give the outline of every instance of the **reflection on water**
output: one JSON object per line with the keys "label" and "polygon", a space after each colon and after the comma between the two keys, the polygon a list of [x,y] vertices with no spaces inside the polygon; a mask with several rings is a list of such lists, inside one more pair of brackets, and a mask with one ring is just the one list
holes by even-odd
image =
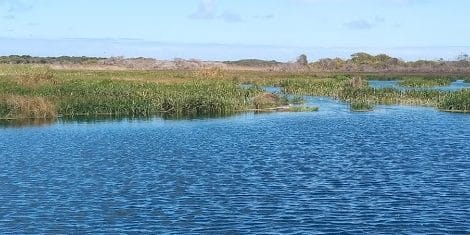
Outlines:
{"label": "reflection on water", "polygon": [[0,119],[0,127],[20,128],[23,127],[36,127],[45,126],[53,124],[57,120],[53,119]]}
{"label": "reflection on water", "polygon": [[214,119],[225,118],[240,115],[236,113],[232,114],[206,115],[191,115],[181,116],[163,113],[159,115],[147,116],[136,116],[132,117],[115,115],[88,115],[68,117],[62,117],[55,119],[0,119],[0,128],[12,128],[33,127],[37,127],[55,124],[56,123],[65,124],[69,123],[84,124],[96,124],[110,122],[146,122],[154,120],[195,120]]}

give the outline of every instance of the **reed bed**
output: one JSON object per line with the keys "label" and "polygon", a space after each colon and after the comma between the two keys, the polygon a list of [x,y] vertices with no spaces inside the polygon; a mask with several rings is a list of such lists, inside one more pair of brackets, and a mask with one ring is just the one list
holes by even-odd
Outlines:
{"label": "reed bed", "polygon": [[[138,71],[136,74],[149,80],[145,81],[140,79],[132,80],[124,79],[134,73],[126,71],[122,72],[84,71],[60,72],[54,75],[58,82],[42,82],[32,86],[16,82],[16,72],[9,72],[0,79],[0,94],[25,102],[18,102],[14,109],[10,98],[2,100],[0,118],[8,118],[43,117],[44,113],[38,112],[24,113],[28,109],[35,110],[33,104],[39,105],[41,100],[55,108],[57,115],[70,117],[79,116],[116,115],[133,117],[137,116],[142,117],[162,114],[175,117],[184,116],[214,116],[230,114],[252,108],[253,97],[262,92],[255,87],[251,88],[242,88],[239,84],[229,80],[196,78],[189,72],[175,72],[172,79],[177,81],[173,83],[159,83],[151,80],[168,79],[163,76],[167,71],[154,78],[149,77],[159,73]],[[185,80],[180,82],[176,80]]]}
{"label": "reed bed", "polygon": [[462,112],[469,113],[470,111],[470,89],[467,89],[463,90],[448,94],[447,96],[442,99],[438,106],[441,110],[452,112]]}
{"label": "reed bed", "polygon": [[430,77],[432,78],[418,77],[404,77],[401,81],[400,79],[399,85],[405,87],[429,87],[446,86],[451,84],[451,80],[447,79],[442,79],[436,78]]}
{"label": "reed bed", "polygon": [[[443,110],[468,111],[468,100],[470,95],[468,91],[450,92],[423,89],[417,90],[375,89],[367,86],[367,82],[356,75],[296,73],[286,72],[230,71],[209,68],[198,71],[146,71],[134,70],[104,71],[82,70],[53,70],[46,67],[1,65],[0,70],[0,118],[52,118],[58,116],[68,117],[89,116],[104,116],[146,117],[163,114],[168,117],[222,116],[248,110],[282,106],[288,103],[302,103],[302,95],[326,96],[354,103],[371,105],[384,104],[402,104],[421,105],[438,107]],[[263,94],[262,86],[280,86],[285,96]],[[296,95],[289,100],[287,94]],[[242,84],[253,84],[249,86],[242,86]]]}
{"label": "reed bed", "polygon": [[25,119],[29,119],[33,118],[40,119],[52,119],[57,117],[57,111],[55,105],[51,102],[45,98],[41,97],[33,97],[12,95],[9,95],[0,97],[0,117],[4,119],[14,119],[18,118]]}
{"label": "reed bed", "polygon": [[432,90],[401,90],[389,88],[380,89],[363,86],[354,87],[351,79],[345,78],[332,77],[321,79],[311,79],[305,78],[295,79],[289,78],[279,83],[285,92],[300,95],[323,96],[327,96],[354,104],[355,102],[359,106],[365,106],[362,104],[375,105],[390,105],[394,104],[428,106],[437,107],[441,109],[459,111],[464,111],[468,110],[468,99],[470,99],[470,93],[468,89],[456,92]]}
{"label": "reed bed", "polygon": [[373,109],[373,105],[366,101],[354,101],[350,103],[350,107],[351,111],[358,112],[363,112],[372,111]]}

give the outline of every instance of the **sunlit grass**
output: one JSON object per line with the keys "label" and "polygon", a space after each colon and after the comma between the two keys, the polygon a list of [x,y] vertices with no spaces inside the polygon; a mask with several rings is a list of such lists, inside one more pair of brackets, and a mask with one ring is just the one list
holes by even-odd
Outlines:
{"label": "sunlit grass", "polygon": [[[248,110],[274,108],[295,104],[302,104],[304,95],[330,97],[350,103],[353,110],[367,109],[379,104],[397,104],[418,105],[438,107],[443,110],[468,111],[468,100],[470,95],[468,91],[454,92],[421,89],[415,90],[379,89],[368,87],[366,82],[357,75],[297,73],[291,72],[229,71],[218,68],[211,68],[194,71],[185,70],[171,71],[111,70],[107,71],[81,70],[53,70],[48,67],[0,65],[0,118],[49,118],[59,116],[69,117],[106,115],[111,116],[144,117],[161,114],[171,117],[222,116]],[[261,90],[263,86],[280,86],[284,94],[280,95],[266,94]],[[443,81],[448,82],[448,78],[444,76]],[[253,84],[247,87],[240,84]],[[431,79],[439,79],[436,75]]]}

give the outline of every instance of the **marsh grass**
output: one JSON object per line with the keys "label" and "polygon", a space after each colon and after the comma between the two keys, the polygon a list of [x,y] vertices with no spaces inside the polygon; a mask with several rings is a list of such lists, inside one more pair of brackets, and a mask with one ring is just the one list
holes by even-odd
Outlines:
{"label": "marsh grass", "polygon": [[48,84],[55,84],[57,81],[54,76],[55,76],[53,70],[47,67],[26,67],[25,69],[21,69],[16,71],[15,78],[16,83],[21,86],[28,87],[34,87],[43,85]]}
{"label": "marsh grass", "polygon": [[194,77],[204,78],[209,79],[222,79],[226,77],[226,73],[225,72],[222,68],[218,67],[210,67],[208,68],[203,68],[199,69],[194,72]]}
{"label": "marsh grass", "polygon": [[350,103],[350,107],[351,111],[358,112],[362,112],[373,111],[374,106],[366,101],[354,101]]}
{"label": "marsh grass", "polygon": [[[53,70],[44,67],[10,66],[1,65],[0,70],[0,118],[49,118],[59,116],[70,118],[81,116],[95,117],[100,116],[143,117],[162,115],[168,118],[182,118],[202,116],[224,116],[248,110],[281,107],[289,103],[301,104],[303,95],[326,96],[352,103],[360,101],[371,105],[382,104],[405,104],[434,106],[443,109],[468,110],[468,91],[458,95],[450,92],[423,90],[402,91],[394,89],[375,89],[364,85],[364,81],[353,80],[347,75],[269,72],[249,71],[228,71],[215,69],[206,71],[133,71]],[[262,86],[278,86],[282,88],[283,95],[264,94]],[[247,87],[240,84],[253,84]]]}
{"label": "marsh grass", "polygon": [[459,91],[452,93],[450,93],[445,97],[442,100],[438,105],[439,109],[450,112],[462,112],[469,113],[470,111],[470,89],[466,89],[464,90]]}
{"label": "marsh grass", "polygon": [[[0,70],[0,94],[7,98],[2,98],[0,118],[19,118],[61,116],[117,116],[142,117],[156,115],[165,115],[166,117],[219,116],[231,114],[252,108],[252,98],[262,92],[258,87],[246,88],[241,88],[239,84],[227,79],[210,79],[202,77],[195,77],[193,72],[179,71],[172,72],[164,71],[157,72],[129,71],[52,71],[52,76],[50,70],[27,67],[16,67],[12,69],[6,69]],[[52,112],[46,112],[48,106]],[[131,79],[135,74],[135,80]]]}
{"label": "marsh grass", "polygon": [[432,77],[428,78],[422,77],[404,77],[403,79],[399,81],[399,85],[405,87],[430,87],[445,86],[450,85],[452,81],[450,79],[440,78],[441,79]]}
{"label": "marsh grass", "polygon": [[12,95],[0,97],[0,118],[9,119],[17,118],[26,119],[30,119],[34,118],[39,119],[52,119],[57,117],[57,111],[55,105],[50,101],[42,97],[32,97]]}
{"label": "marsh grass", "polygon": [[254,97],[252,102],[255,109],[259,110],[273,108],[283,106],[288,104],[286,100],[275,94],[267,93],[263,93]]}
{"label": "marsh grass", "polygon": [[305,100],[303,96],[295,95],[289,98],[287,98],[289,104],[300,105],[305,103]]}
{"label": "marsh grass", "polygon": [[[401,90],[390,88],[379,89],[366,86],[353,86],[354,82],[347,79],[338,79],[333,77],[331,78],[314,79],[304,78],[289,78],[280,82],[284,92],[299,95],[325,96],[348,102],[351,104],[356,102],[361,103],[366,103],[370,105],[387,105],[396,104],[409,105],[430,106],[437,107],[440,102],[450,96],[451,92],[432,90]],[[454,100],[455,98],[447,98]]]}

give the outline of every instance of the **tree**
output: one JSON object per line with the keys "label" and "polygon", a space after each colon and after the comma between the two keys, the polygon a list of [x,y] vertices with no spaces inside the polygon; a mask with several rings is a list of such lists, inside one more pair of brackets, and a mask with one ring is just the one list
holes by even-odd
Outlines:
{"label": "tree", "polygon": [[355,53],[351,55],[351,59],[353,63],[358,64],[372,64],[373,60],[374,62],[374,57],[371,55],[367,53],[361,52],[357,53]]}
{"label": "tree", "polygon": [[303,66],[308,66],[308,62],[307,57],[305,54],[301,54],[297,59],[296,63]]}

